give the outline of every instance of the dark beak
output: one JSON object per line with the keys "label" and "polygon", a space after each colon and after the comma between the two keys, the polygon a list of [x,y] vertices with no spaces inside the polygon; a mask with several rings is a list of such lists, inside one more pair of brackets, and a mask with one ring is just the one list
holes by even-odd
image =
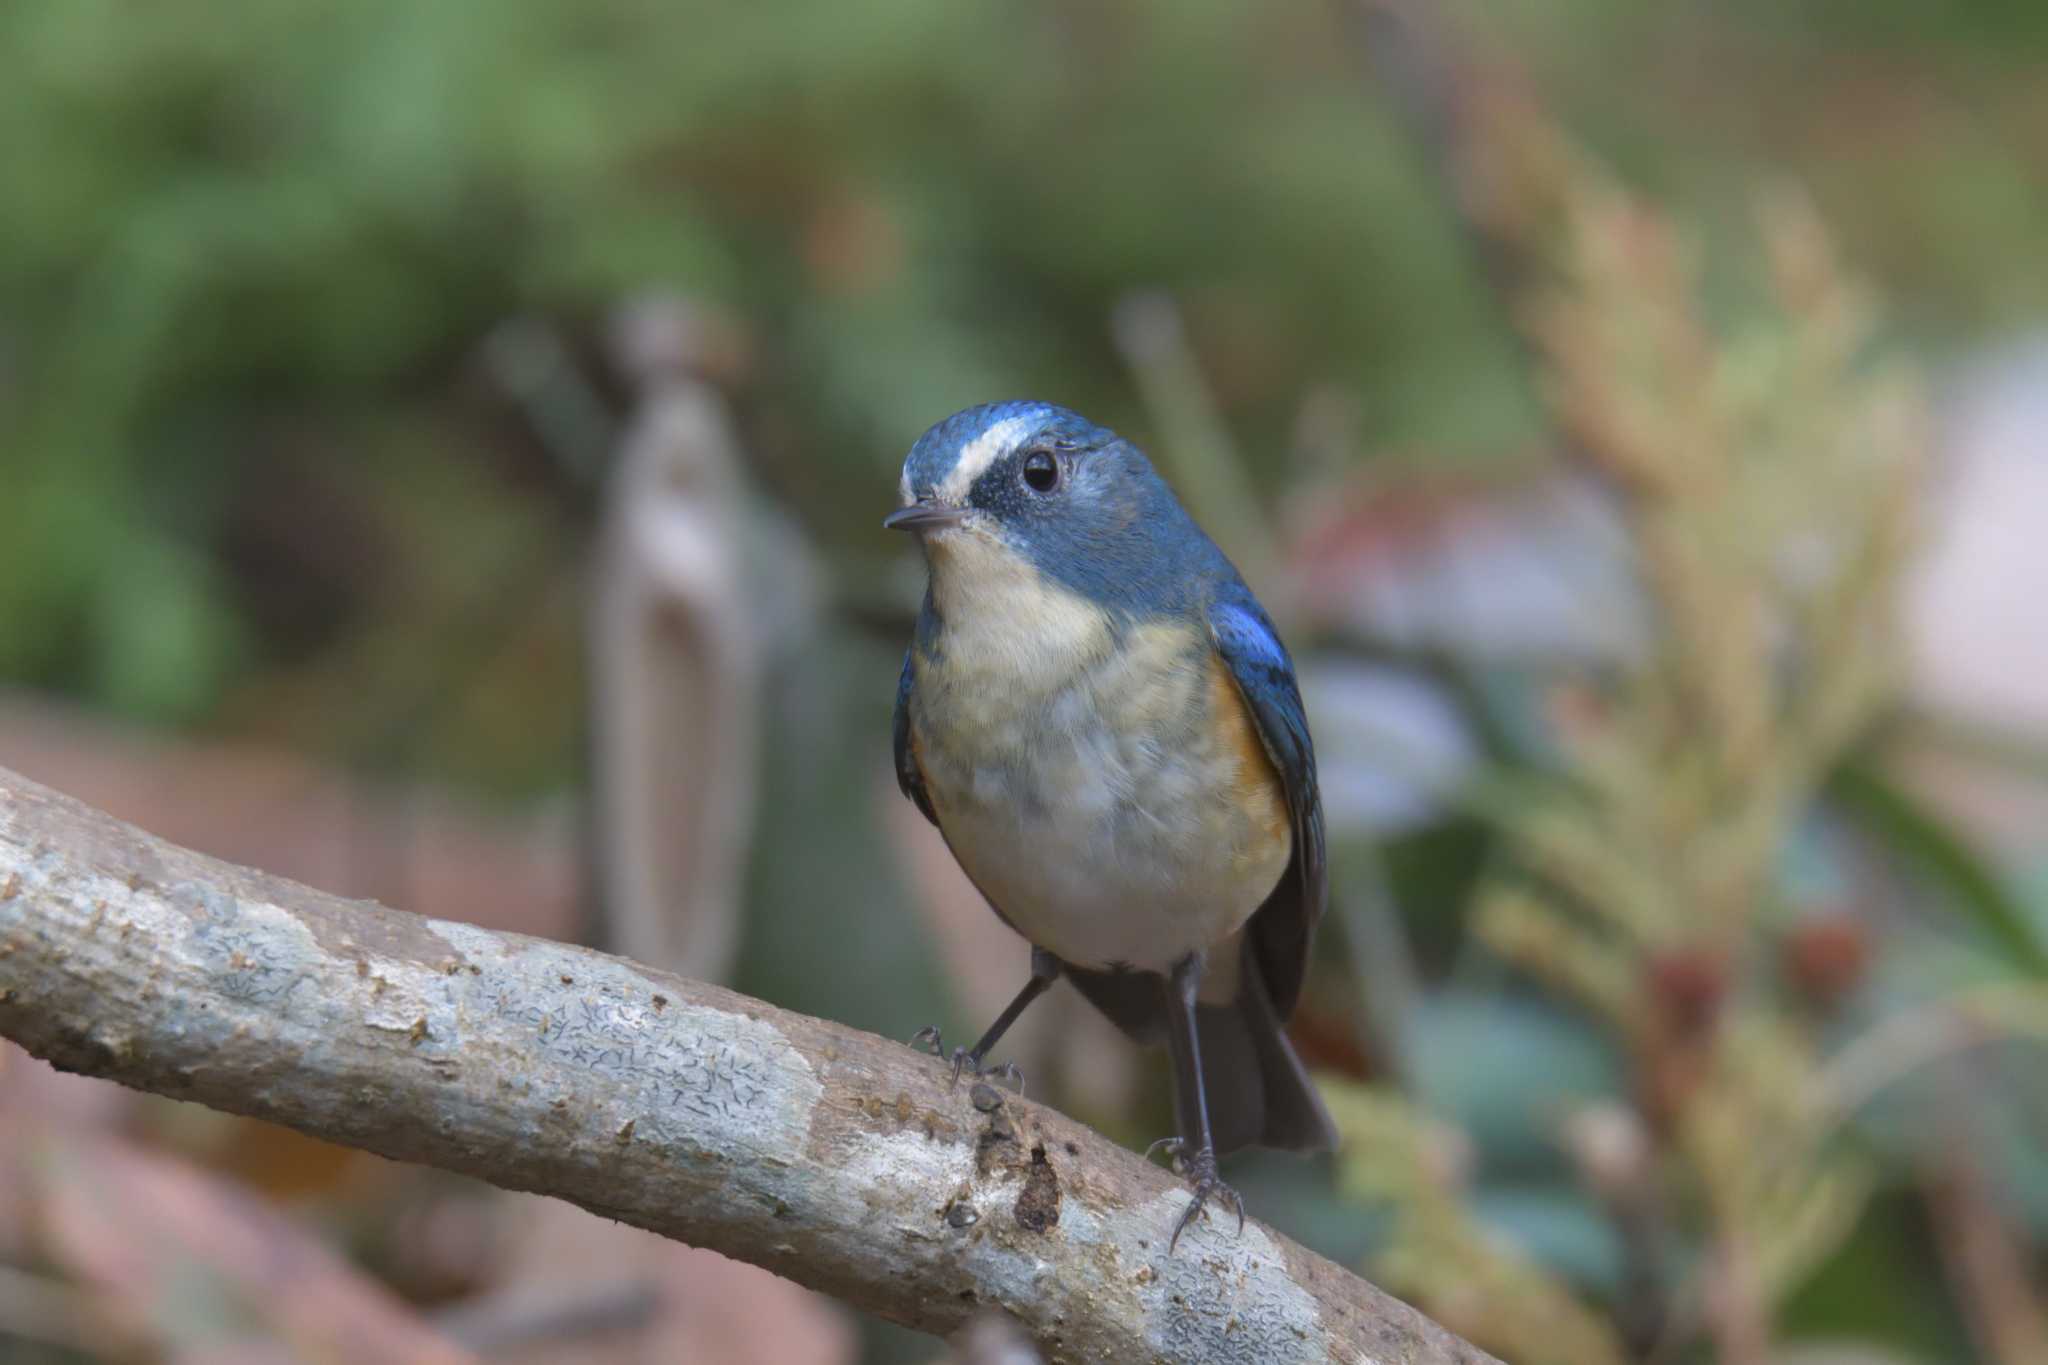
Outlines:
{"label": "dark beak", "polygon": [[882,524],[884,528],[920,534],[959,525],[967,515],[966,509],[942,506],[923,501],[900,509],[886,517]]}

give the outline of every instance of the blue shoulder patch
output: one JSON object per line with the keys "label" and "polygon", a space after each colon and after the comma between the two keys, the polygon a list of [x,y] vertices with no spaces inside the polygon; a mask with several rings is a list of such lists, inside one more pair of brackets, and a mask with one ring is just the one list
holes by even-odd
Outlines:
{"label": "blue shoulder patch", "polygon": [[1229,593],[1211,606],[1210,623],[1220,649],[1231,661],[1283,670],[1291,677],[1293,670],[1291,659],[1264,611],[1246,590],[1238,601],[1239,593]]}

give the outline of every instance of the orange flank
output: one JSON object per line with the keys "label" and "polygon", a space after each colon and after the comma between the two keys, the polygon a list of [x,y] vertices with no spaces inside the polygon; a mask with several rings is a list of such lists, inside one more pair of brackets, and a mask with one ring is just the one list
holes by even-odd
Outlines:
{"label": "orange flank", "polygon": [[[1235,757],[1233,784],[1240,808],[1252,818],[1267,841],[1285,843],[1291,839],[1290,820],[1281,779],[1268,754],[1237,683],[1220,655],[1211,655],[1210,678],[1212,716],[1222,749]],[[1246,849],[1242,852],[1253,859],[1264,851]]]}

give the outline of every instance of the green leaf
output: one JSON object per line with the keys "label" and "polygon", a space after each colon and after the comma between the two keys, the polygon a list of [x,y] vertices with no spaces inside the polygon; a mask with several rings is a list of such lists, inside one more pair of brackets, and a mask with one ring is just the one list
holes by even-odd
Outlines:
{"label": "green leaf", "polygon": [[1973,926],[2003,952],[2010,962],[2032,976],[2048,976],[2048,945],[2042,942],[2040,926],[1985,856],[1960,832],[1865,758],[1844,763],[1831,778],[1824,793],[1839,808],[1952,902]]}

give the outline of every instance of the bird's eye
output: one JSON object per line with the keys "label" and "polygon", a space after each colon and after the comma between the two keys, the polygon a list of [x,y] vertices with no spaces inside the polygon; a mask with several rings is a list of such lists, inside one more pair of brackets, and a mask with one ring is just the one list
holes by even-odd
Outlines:
{"label": "bird's eye", "polygon": [[1038,493],[1049,493],[1057,486],[1060,474],[1058,462],[1053,455],[1044,451],[1035,451],[1026,457],[1022,465],[1022,477],[1027,486]]}

